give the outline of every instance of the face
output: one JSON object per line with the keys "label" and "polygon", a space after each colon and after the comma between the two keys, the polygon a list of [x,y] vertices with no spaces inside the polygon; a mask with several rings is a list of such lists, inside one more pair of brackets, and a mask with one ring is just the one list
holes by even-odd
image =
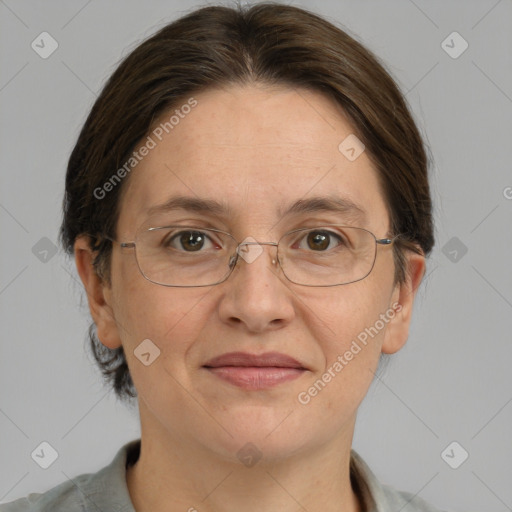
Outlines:
{"label": "face", "polygon": [[[308,287],[292,284],[274,264],[276,247],[265,245],[252,263],[240,258],[228,280],[215,286],[182,288],[160,286],[145,279],[139,272],[133,250],[115,245],[111,263],[111,285],[101,285],[88,295],[101,342],[113,349],[122,344],[138,394],[143,430],[198,450],[207,449],[234,460],[240,448],[250,441],[269,459],[315,449],[327,443],[350,443],[357,410],[373,378],[381,352],[395,352],[406,342],[413,296],[423,270],[422,257],[411,257],[413,280],[400,287],[393,284],[394,266],[391,246],[378,246],[375,267],[365,279],[344,286]],[[179,224],[229,231],[239,242],[249,237],[261,242],[276,241],[286,232],[303,227],[343,224],[365,228],[381,239],[388,235],[389,217],[377,175],[365,151],[352,162],[337,147],[354,131],[338,106],[317,92],[252,85],[210,90],[194,96],[198,104],[141,160],[124,185],[117,229],[118,241],[133,241],[139,228]],[[261,353],[278,352],[299,361],[303,369],[291,379],[252,390],[236,384],[204,366],[212,358],[230,352]],[[293,203],[313,198],[338,198],[357,205],[365,214],[325,210],[285,213]],[[216,201],[225,207],[226,212],[177,209],[147,213],[149,209],[177,196]],[[142,341],[149,339],[161,352],[152,363],[146,366],[133,354]],[[77,241],[77,265],[86,286],[94,286],[85,278],[86,266]]]}

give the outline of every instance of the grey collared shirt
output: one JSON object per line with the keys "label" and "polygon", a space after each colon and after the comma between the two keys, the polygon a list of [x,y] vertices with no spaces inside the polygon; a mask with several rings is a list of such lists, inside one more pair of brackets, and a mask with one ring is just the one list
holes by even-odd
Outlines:
{"label": "grey collared shirt", "polygon": [[[126,464],[133,464],[138,458],[140,451],[140,438],[126,444],[120,448],[111,463],[96,473],[82,474],[43,493],[31,493],[26,497],[0,505],[0,512],[131,512],[135,512],[129,493],[126,481]],[[381,485],[362,458],[352,449],[351,460],[351,478],[353,487],[363,503],[363,512],[441,512],[420,498],[411,494],[397,491],[388,486]]]}

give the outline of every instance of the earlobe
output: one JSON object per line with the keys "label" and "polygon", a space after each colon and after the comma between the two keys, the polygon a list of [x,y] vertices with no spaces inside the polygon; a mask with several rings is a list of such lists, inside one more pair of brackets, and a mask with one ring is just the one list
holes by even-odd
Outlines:
{"label": "earlobe", "polygon": [[382,347],[382,352],[388,354],[396,353],[404,346],[408,338],[415,296],[420,285],[425,272],[425,256],[411,252],[407,256],[407,269],[405,282],[396,285],[390,306],[394,310],[395,314],[387,326]]}
{"label": "earlobe", "polygon": [[86,293],[91,315],[95,324],[98,337],[102,344],[111,349],[116,349],[122,345],[119,334],[112,307],[112,298],[111,289],[104,280],[99,277],[93,265],[94,255],[90,245],[90,238],[84,235],[77,237],[74,246],[75,263]]}

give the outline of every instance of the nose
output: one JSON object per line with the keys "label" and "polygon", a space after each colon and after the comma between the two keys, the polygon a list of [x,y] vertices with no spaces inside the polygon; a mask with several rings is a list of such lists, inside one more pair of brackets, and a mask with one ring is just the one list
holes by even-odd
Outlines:
{"label": "nose", "polygon": [[[281,328],[290,323],[295,314],[293,303],[293,295],[279,267],[277,252],[277,243],[273,242],[258,243],[254,239],[240,243],[237,250],[238,255],[237,264],[228,280],[220,285],[225,289],[219,305],[219,314],[222,320],[230,325],[252,332],[262,332],[266,330],[273,330]],[[267,250],[266,245],[273,246]]]}

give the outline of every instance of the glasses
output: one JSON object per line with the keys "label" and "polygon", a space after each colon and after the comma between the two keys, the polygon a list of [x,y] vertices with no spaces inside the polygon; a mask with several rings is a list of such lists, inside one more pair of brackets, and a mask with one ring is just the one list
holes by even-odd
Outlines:
{"label": "glasses", "polygon": [[278,242],[258,242],[250,237],[239,243],[230,233],[215,229],[178,225],[150,228],[139,231],[133,242],[118,242],[122,248],[134,248],[137,265],[144,278],[156,284],[171,287],[198,287],[215,285],[226,281],[234,269],[240,257],[250,264],[263,252],[263,245],[276,246],[277,252],[273,265],[278,263],[286,278],[297,285],[321,287],[343,285],[362,280],[370,274],[375,263],[378,245],[390,245],[399,237],[377,239],[375,235],[366,229],[333,224],[312,228],[299,228],[284,234]]}

